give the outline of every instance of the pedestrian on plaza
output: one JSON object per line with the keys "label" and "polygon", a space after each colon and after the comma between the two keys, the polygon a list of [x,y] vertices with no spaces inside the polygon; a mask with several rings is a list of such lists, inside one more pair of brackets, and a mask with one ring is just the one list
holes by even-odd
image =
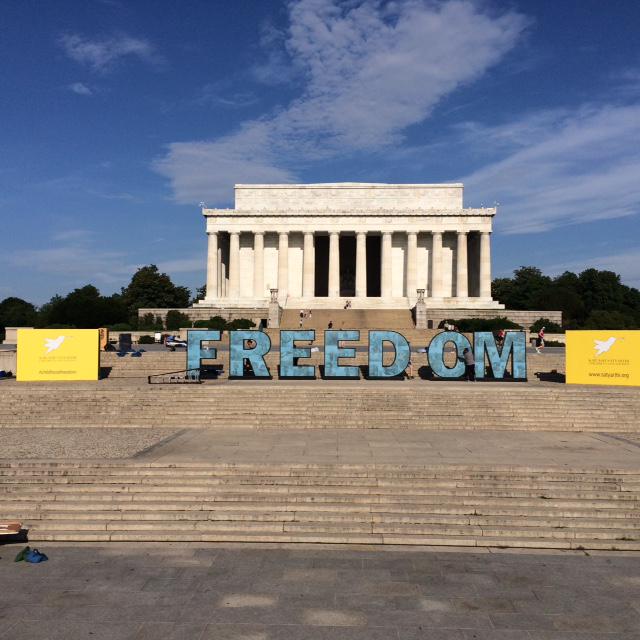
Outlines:
{"label": "pedestrian on plaza", "polygon": [[461,358],[465,365],[465,376],[467,381],[475,381],[475,361],[473,353],[468,347],[463,350],[463,354]]}
{"label": "pedestrian on plaza", "polygon": [[414,379],[413,368],[413,364],[411,359],[409,359],[406,370],[407,378],[410,379]]}
{"label": "pedestrian on plaza", "polygon": [[299,313],[299,328],[302,329],[303,327],[304,320],[305,314],[304,310],[301,309]]}
{"label": "pedestrian on plaza", "polygon": [[501,347],[503,346],[505,338],[506,333],[504,329],[500,329],[498,332],[497,337],[497,345]]}
{"label": "pedestrian on plaza", "polygon": [[536,344],[536,351],[539,355],[545,347],[544,339],[545,327],[543,326],[540,330],[537,335]]}
{"label": "pedestrian on plaza", "polygon": [[329,320],[328,327],[328,328],[330,331],[333,327],[333,321],[331,320]]}

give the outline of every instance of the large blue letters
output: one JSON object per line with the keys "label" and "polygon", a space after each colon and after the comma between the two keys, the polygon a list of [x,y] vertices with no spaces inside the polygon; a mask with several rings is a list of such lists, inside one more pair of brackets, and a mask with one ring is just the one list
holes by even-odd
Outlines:
{"label": "large blue letters", "polygon": [[[410,347],[408,342],[402,334],[394,331],[369,331],[369,343],[368,370],[370,378],[385,378],[396,377],[406,370],[410,359]],[[386,366],[383,363],[383,348],[385,342],[389,342],[393,345],[395,352],[395,358],[393,364]]]}
{"label": "large blue letters", "polygon": [[192,370],[201,368],[201,359],[216,359],[217,355],[217,349],[213,348],[202,348],[201,343],[204,341],[219,341],[221,336],[219,330],[189,330],[187,334],[187,369]]}
{"label": "large blue letters", "polygon": [[308,341],[312,342],[315,338],[315,330],[296,330],[286,331],[284,330],[280,332],[280,376],[284,378],[313,378],[315,375],[315,365],[301,365],[295,364],[296,359],[301,358],[309,358],[311,354],[311,346],[301,347],[295,345],[295,341]]}
{"label": "large blue letters", "polygon": [[512,374],[514,379],[526,379],[527,375],[526,366],[526,344],[525,333],[520,331],[516,332],[508,331],[505,335],[504,343],[499,354],[493,333],[489,332],[476,332],[474,336],[475,378],[485,378],[485,350],[487,355],[494,378],[503,380],[510,354],[512,358]]}
{"label": "large blue letters", "polygon": [[345,331],[335,330],[327,330],[325,333],[325,365],[324,376],[328,378],[359,378],[359,368],[356,366],[343,366],[339,364],[339,358],[355,358],[356,350],[354,347],[341,347],[339,343],[346,340],[355,341],[359,340],[360,331],[356,330],[349,330]]}
{"label": "large blue letters", "polygon": [[[465,348],[473,349],[468,339],[463,334],[453,331],[445,331],[435,336],[432,340],[428,348],[428,358],[431,369],[436,376],[446,378],[458,378],[465,374],[465,364],[459,358]],[[447,367],[444,361],[444,345],[452,341],[456,348],[456,364],[452,367]]]}
{"label": "large blue letters", "polygon": [[[269,336],[261,331],[241,330],[237,330],[230,333],[230,376],[240,378],[244,376],[244,359],[249,360],[255,377],[262,378],[269,378],[270,374],[263,357],[270,351],[271,343]],[[251,339],[256,343],[254,347],[246,348],[246,342]]]}

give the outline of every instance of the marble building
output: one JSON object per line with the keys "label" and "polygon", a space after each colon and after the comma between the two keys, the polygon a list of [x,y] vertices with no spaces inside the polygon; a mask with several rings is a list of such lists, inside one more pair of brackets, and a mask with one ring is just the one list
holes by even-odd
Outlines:
{"label": "marble building", "polygon": [[505,308],[491,298],[491,234],[496,208],[463,208],[463,184],[408,184],[329,183],[325,184],[239,184],[235,186],[235,209],[203,209],[208,239],[206,297],[196,306],[217,309],[265,308],[274,295],[282,308],[342,308],[348,299],[354,308],[411,309],[423,295],[427,308],[485,310]]}

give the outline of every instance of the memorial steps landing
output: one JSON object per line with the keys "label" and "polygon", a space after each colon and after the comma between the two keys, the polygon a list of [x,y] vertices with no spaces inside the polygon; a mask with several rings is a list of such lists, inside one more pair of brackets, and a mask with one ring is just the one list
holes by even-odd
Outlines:
{"label": "memorial steps landing", "polygon": [[[330,321],[333,321],[333,329],[359,329],[366,334],[368,329],[395,330],[404,334],[406,329],[415,329],[411,309],[351,309],[311,309],[312,313],[311,319],[307,318],[303,320],[303,329],[327,329]],[[300,325],[300,312],[300,308],[284,309],[280,323],[282,329],[298,329]]]}
{"label": "memorial steps landing", "polygon": [[640,412],[640,392],[636,389],[570,386],[547,384],[437,382],[323,381],[297,382],[239,381],[197,385],[141,385],[127,380],[60,384],[2,383],[3,410],[0,416],[0,427],[61,427],[72,426],[101,427],[161,426],[165,427],[288,429],[452,429],[483,430],[487,429],[541,431],[637,432]]}
{"label": "memorial steps landing", "polygon": [[397,465],[230,464],[164,464],[129,461],[36,461],[0,462],[0,510],[5,518],[20,519],[29,529],[29,541],[60,540],[73,541],[280,542],[357,543],[499,547],[640,550],[640,471],[459,465],[416,467]]}

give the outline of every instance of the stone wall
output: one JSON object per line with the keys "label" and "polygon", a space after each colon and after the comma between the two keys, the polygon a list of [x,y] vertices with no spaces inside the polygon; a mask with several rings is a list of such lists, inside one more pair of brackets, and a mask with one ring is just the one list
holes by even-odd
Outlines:
{"label": "stone wall", "polygon": [[427,308],[427,320],[433,321],[435,328],[442,320],[449,319],[482,318],[487,319],[498,317],[506,317],[513,322],[527,329],[539,318],[546,318],[557,324],[562,324],[562,311],[516,310],[464,309],[433,309]]}
{"label": "stone wall", "polygon": [[268,318],[268,306],[261,308],[228,308],[222,309],[207,307],[200,307],[178,308],[174,309],[166,308],[144,308],[139,310],[138,315],[139,318],[150,313],[155,316],[160,316],[164,322],[168,311],[175,310],[188,316],[190,320],[207,320],[214,316],[220,316],[227,320],[246,318],[253,320],[258,324],[260,320]]}

